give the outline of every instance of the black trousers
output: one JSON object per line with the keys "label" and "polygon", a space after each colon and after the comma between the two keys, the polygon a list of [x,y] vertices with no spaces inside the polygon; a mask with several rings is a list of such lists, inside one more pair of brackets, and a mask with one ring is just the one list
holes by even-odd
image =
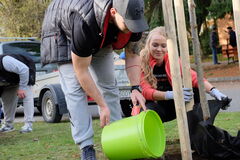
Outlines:
{"label": "black trousers", "polygon": [[[160,117],[162,121],[163,122],[167,122],[176,119],[176,115],[174,101],[172,100],[168,101],[164,102],[166,103],[159,101],[156,102],[152,101],[147,101],[146,103],[146,107],[151,110],[154,110]],[[208,102],[210,114],[210,118],[206,121],[210,124],[213,124],[215,118],[219,111],[224,105],[222,102],[215,100],[209,100]],[[188,112],[187,115],[189,122],[194,122],[194,121],[198,122],[203,120],[203,115],[200,103],[198,103],[194,105],[193,110]],[[188,125],[193,125],[191,124],[190,124]]]}
{"label": "black trousers", "polygon": [[174,102],[173,100],[168,100],[170,101],[156,101],[158,102],[152,101],[147,101],[146,104],[147,109],[154,110],[160,117],[162,121],[163,122],[167,122],[175,119],[176,117],[175,107]]}
{"label": "black trousers", "polygon": [[[162,121],[163,122],[167,122],[176,119],[176,114],[175,109],[174,100],[166,100],[168,101],[162,100],[164,101],[146,101],[146,107],[151,110],[153,110],[158,113]],[[194,95],[194,99],[195,105],[198,109],[199,107],[200,99],[199,92],[198,88],[193,88]],[[213,113],[216,114],[218,113]]]}

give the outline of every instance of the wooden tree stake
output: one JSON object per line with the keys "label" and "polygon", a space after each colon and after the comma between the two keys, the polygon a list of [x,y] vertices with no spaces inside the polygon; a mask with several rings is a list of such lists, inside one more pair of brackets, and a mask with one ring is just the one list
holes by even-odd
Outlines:
{"label": "wooden tree stake", "polygon": [[192,156],[191,151],[189,134],[188,127],[186,112],[184,99],[183,97],[182,84],[182,80],[180,72],[179,60],[178,53],[176,35],[175,23],[174,19],[173,8],[172,0],[162,0],[162,4],[164,17],[165,26],[167,35],[167,45],[169,55],[170,67],[172,79],[172,83],[174,95],[175,110],[176,110],[178,128],[181,148],[181,152],[182,158],[184,160],[192,160]]}
{"label": "wooden tree stake", "polygon": [[[238,57],[239,62],[240,60],[240,1],[238,0],[232,0],[232,1],[234,16],[235,29],[237,41]],[[239,70],[240,68],[240,62],[239,64]]]}
{"label": "wooden tree stake", "polygon": [[[187,37],[186,24],[184,10],[183,4],[183,0],[174,0],[174,2],[176,18],[178,34],[178,38],[180,49],[180,54],[182,65],[183,80],[183,84],[185,88],[192,88],[192,79],[190,69],[191,69],[190,66],[189,49]],[[186,105],[186,110],[189,111],[193,109],[194,101],[194,99],[193,99],[188,103]]]}

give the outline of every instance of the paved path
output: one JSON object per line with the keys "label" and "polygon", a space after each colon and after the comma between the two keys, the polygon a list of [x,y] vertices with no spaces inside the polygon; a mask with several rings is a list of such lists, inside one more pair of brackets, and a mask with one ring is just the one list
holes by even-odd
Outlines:
{"label": "paved path", "polygon": [[[24,120],[23,115],[24,117],[23,111],[23,107],[19,107],[18,109],[17,107],[15,122],[24,122]],[[97,117],[99,116],[98,111],[98,106],[96,105],[90,105],[89,108],[90,112],[91,112],[93,117]],[[35,107],[34,116],[34,120],[37,121],[44,121],[42,116],[36,108]],[[62,120],[68,120],[69,118],[68,119],[68,114],[64,114],[62,118]]]}
{"label": "paved path", "polygon": [[[24,120],[23,115],[24,117],[23,111],[23,107],[20,107],[18,108],[17,109],[15,118],[15,122],[24,122]],[[35,121],[43,121],[43,119],[39,111],[35,108],[34,113],[34,117]]]}
{"label": "paved path", "polygon": [[[240,112],[240,76],[236,77],[223,77],[213,78],[207,79],[222,92],[228,96],[233,99],[231,103],[231,106],[225,111],[221,111],[224,112]],[[16,122],[23,122],[23,108],[19,108],[16,117]],[[35,121],[43,121],[43,119],[39,112],[35,108]],[[93,106],[91,110],[93,110],[93,115],[95,116],[99,115],[97,114],[96,105],[95,107]],[[209,63],[203,63],[204,66],[208,65],[212,65],[210,61]],[[68,119],[68,114],[64,115],[63,119]],[[211,98],[208,94],[206,98],[211,99]],[[223,63],[228,63],[226,62],[220,62]]]}
{"label": "paved path", "polygon": [[[231,98],[232,98],[232,101],[230,107],[225,111],[221,110],[221,112],[240,112],[240,81],[227,81],[223,82],[213,82],[211,83],[215,86],[222,92]],[[23,122],[23,107],[19,107],[17,110],[16,118],[15,122]],[[43,121],[43,119],[41,115],[35,107],[35,117],[34,115],[35,121]],[[94,118],[95,117],[98,115],[97,112],[97,105],[93,105],[91,108]],[[68,119],[68,115],[67,114],[63,116],[63,119]],[[207,98],[210,99],[212,99],[212,97],[207,94]]]}
{"label": "paved path", "polygon": [[240,112],[240,81],[232,81],[234,82],[228,81],[229,82],[225,81],[227,82],[212,82],[212,84],[218,88],[218,89],[229,97],[233,99],[232,100],[230,107],[229,106],[228,110],[222,112]]}

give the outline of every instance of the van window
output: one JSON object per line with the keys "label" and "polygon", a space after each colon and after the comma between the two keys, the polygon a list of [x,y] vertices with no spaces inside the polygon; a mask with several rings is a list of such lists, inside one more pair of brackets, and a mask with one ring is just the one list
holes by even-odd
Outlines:
{"label": "van window", "polygon": [[19,54],[27,56],[31,58],[32,58],[35,63],[40,63],[40,43],[33,43],[35,42],[31,43],[17,42],[16,43],[12,43],[6,44],[3,45],[3,54]]}
{"label": "van window", "polygon": [[30,57],[35,63],[36,65],[36,69],[37,73],[35,74],[39,75],[49,73],[57,70],[57,64],[49,64],[42,67],[41,63],[40,50],[40,43],[34,42],[15,42],[11,43],[3,44],[3,54],[19,54]]}

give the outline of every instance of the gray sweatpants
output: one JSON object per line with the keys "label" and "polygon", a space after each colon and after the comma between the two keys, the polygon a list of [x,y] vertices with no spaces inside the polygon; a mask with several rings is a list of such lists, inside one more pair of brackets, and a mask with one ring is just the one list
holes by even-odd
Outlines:
{"label": "gray sweatpants", "polygon": [[[60,80],[62,89],[64,92],[68,110],[69,110],[71,125],[72,132],[72,136],[76,144],[80,145],[81,149],[88,145],[93,145],[93,136],[92,119],[91,115],[88,111],[88,106],[87,97],[83,89],[80,85],[75,74],[72,63],[64,64],[59,65]],[[90,68],[92,76],[100,89],[109,108],[111,113],[111,118],[110,116],[111,121],[115,121],[122,118],[121,112],[119,93],[118,87],[117,87],[114,73],[113,56],[112,50],[113,49],[109,48],[102,49],[95,55],[93,57]]]}
{"label": "gray sweatpants", "polygon": [[[15,114],[18,100],[17,94],[18,86],[11,86],[13,87],[8,87],[4,88],[4,90],[1,96],[1,100],[3,109],[4,117],[4,123],[8,124],[9,125],[13,125],[13,122],[15,118]],[[27,86],[25,91],[26,96],[23,100],[24,114],[24,119],[25,123],[31,123],[35,120],[33,120],[34,110],[34,104],[33,97],[32,86]]]}

